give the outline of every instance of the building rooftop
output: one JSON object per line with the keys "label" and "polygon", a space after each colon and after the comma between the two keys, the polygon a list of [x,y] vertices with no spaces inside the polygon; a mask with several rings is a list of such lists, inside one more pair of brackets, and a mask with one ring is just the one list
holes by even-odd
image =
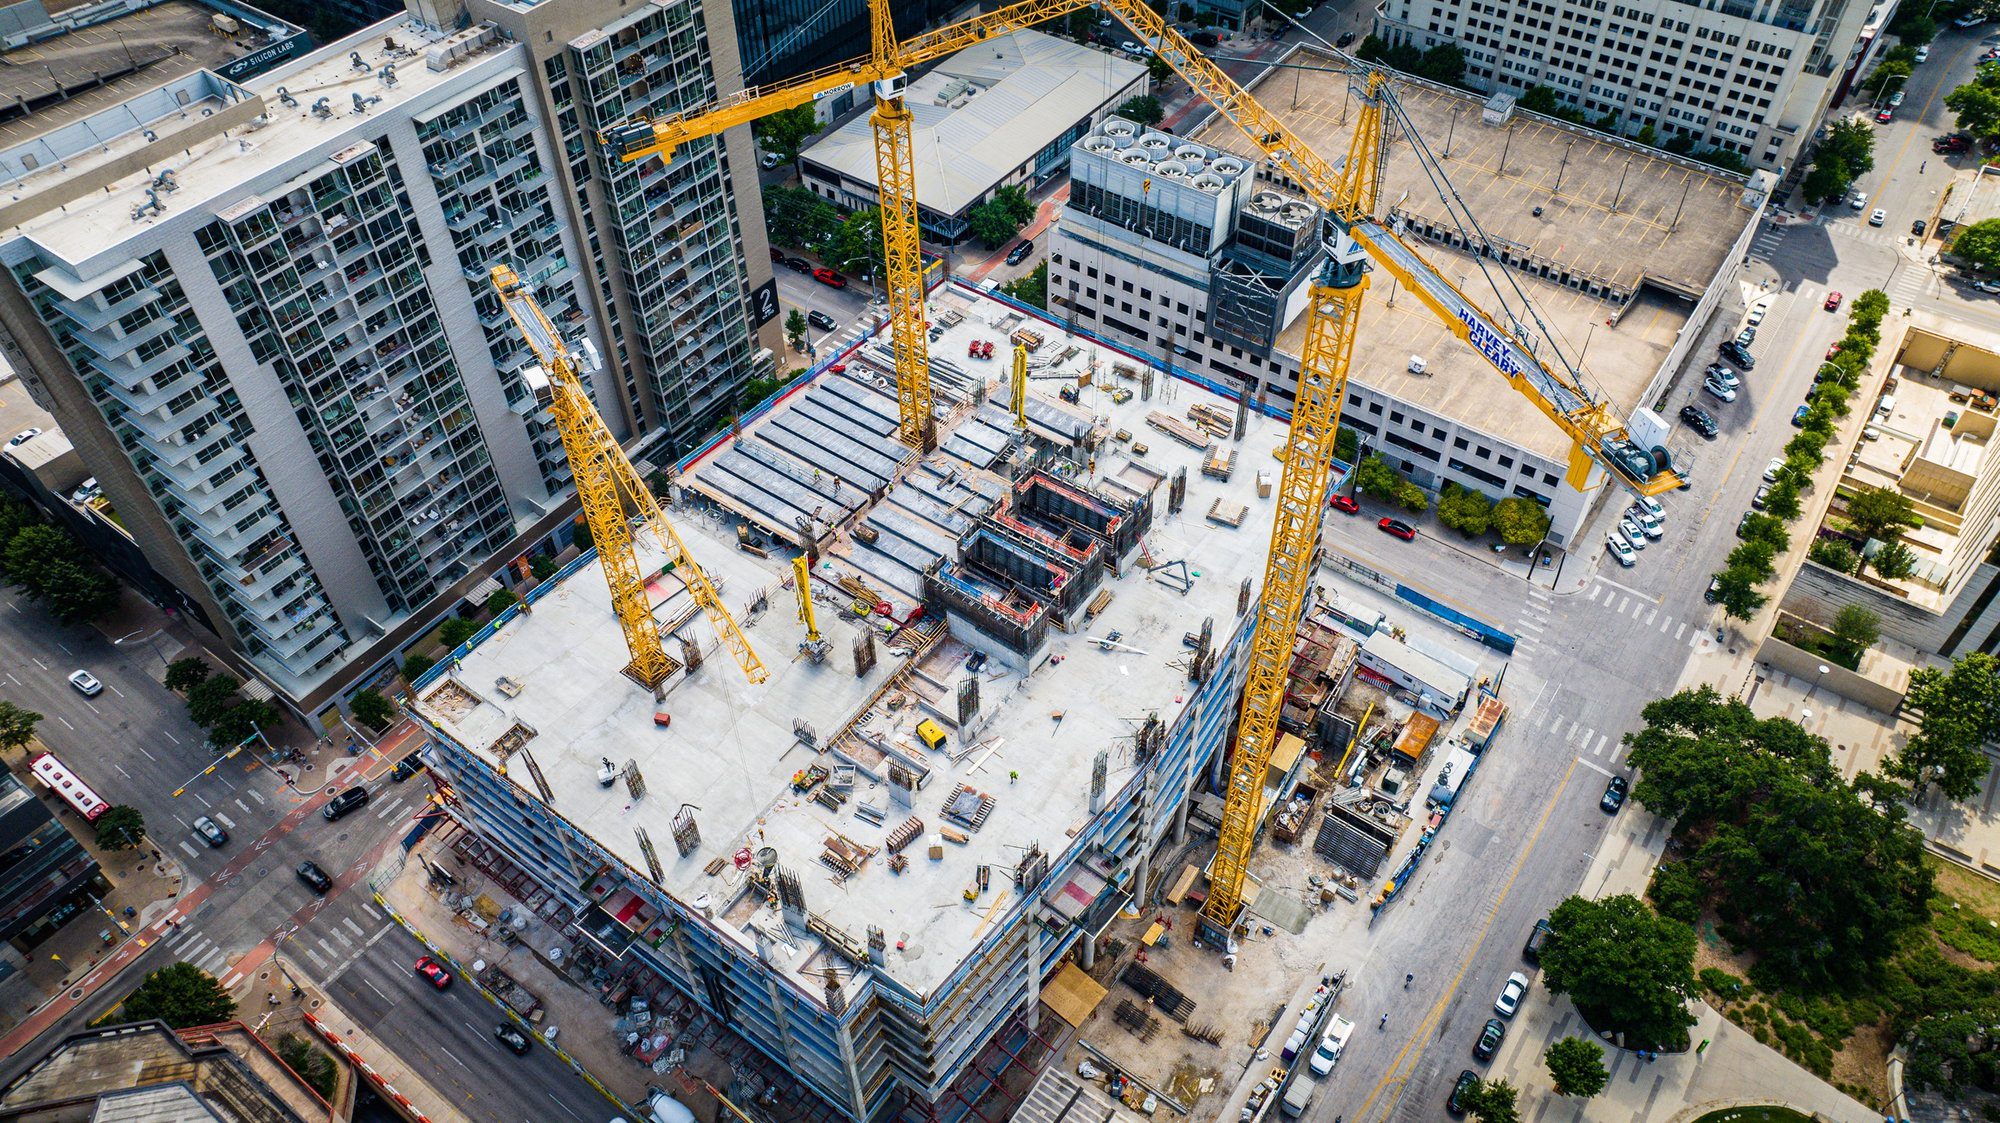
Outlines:
{"label": "building rooftop", "polygon": [[[0,178],[14,183],[13,205],[0,204],[0,230],[29,237],[47,257],[69,262],[77,280],[93,280],[98,267],[89,259],[117,246],[143,227],[256,188],[258,179],[315,150],[337,162],[347,153],[336,146],[362,117],[420,98],[456,77],[461,68],[497,59],[494,46],[507,44],[489,24],[445,36],[405,19],[384,22],[287,65],[237,85],[209,71],[198,71],[54,132],[0,150]],[[155,178],[171,170],[172,189],[160,190]],[[142,213],[151,191],[163,207]]]}
{"label": "building rooftop", "polygon": [[[1517,113],[1504,128],[1483,124],[1484,101],[1475,96],[1398,78],[1394,88],[1409,125],[1442,160],[1461,201],[1495,243],[1515,250],[1514,277],[1572,357],[1581,353],[1590,383],[1628,414],[1667,357],[1699,296],[1726,265],[1733,245],[1757,212],[1746,205],[1743,179],[1596,132]],[[1527,398],[1506,388],[1483,358],[1448,332],[1430,311],[1377,272],[1357,342],[1354,379],[1556,460],[1567,457],[1568,441]],[[1346,74],[1309,68],[1336,65],[1327,55],[1303,49],[1251,90],[1319,155],[1337,162],[1349,148],[1354,114]],[[1500,307],[1474,258],[1425,236],[1457,229],[1403,133],[1392,126],[1383,185],[1383,206],[1405,224],[1404,238],[1475,301],[1496,312]],[[1218,116],[1190,134],[1198,141],[1236,152],[1254,151],[1239,131]],[[1303,316],[1281,334],[1276,349],[1296,357],[1304,336]],[[1412,355],[1426,360],[1423,375],[1407,371]]]}
{"label": "building rooftop", "polygon": [[174,1031],[154,1020],[87,1030],[70,1035],[0,1092],[0,1120],[67,1118],[146,1123],[216,1119],[256,1123],[297,1123],[326,1117],[327,1105],[239,1022]]}
{"label": "building rooftop", "polygon": [[[1145,74],[1145,65],[1129,58],[1027,29],[989,39],[941,60],[909,86],[905,101],[912,114],[912,147],[918,197],[930,211],[951,216],[967,208],[1005,177],[1064,134],[1077,120]],[[867,115],[860,115],[804,151],[803,158],[857,183],[877,183],[873,133]]]}
{"label": "building rooftop", "polygon": [[[215,33],[216,8],[187,0],[167,0],[0,53],[0,121],[0,149],[102,112],[138,93],[200,70],[218,68],[259,51],[278,38],[298,30],[260,12],[256,17],[270,25],[264,29],[238,21],[239,33],[233,39]],[[58,12],[78,5],[47,4],[48,11]]]}
{"label": "building rooftop", "polygon": [[[1169,726],[1192,695],[1189,640],[1211,619],[1217,649],[1237,629],[1240,587],[1261,581],[1275,501],[1258,494],[1284,423],[1252,412],[1242,442],[1209,438],[1204,423],[1225,430],[1234,402],[1036,320],[956,283],[934,291],[927,314],[944,332],[932,346],[940,405],[950,405],[939,452],[922,459],[896,444],[887,360],[869,341],[687,466],[673,519],[771,673],[765,684],[750,686],[671,575],[650,581],[656,619],[707,651],[700,669],[668,678],[657,726],[653,696],[619,675],[628,657],[597,562],[570,574],[418,694],[420,710],[450,737],[499,766],[518,753],[532,757],[558,812],[635,870],[647,869],[637,830],[652,838],[667,890],[816,992],[824,952],[748,881],[767,859],[795,875],[815,932],[861,947],[871,926],[882,931],[888,975],[920,995],[939,985],[1016,901],[1012,873],[1032,845],[1053,858],[1091,814],[1094,759],[1108,749],[1107,793],[1132,776],[1136,737],[1151,714]],[[1028,399],[1031,428],[1091,467],[1024,467],[1003,402],[1008,336],[1022,327],[1039,335]],[[812,580],[818,623],[832,650],[823,665],[804,658],[788,543],[806,528],[822,546]],[[1096,566],[1103,543],[1085,525],[1132,537],[1112,577]],[[637,762],[646,795],[600,781],[604,762]],[[1237,454],[1229,480],[1203,475],[1199,443]],[[683,856],[674,846],[676,812],[690,807],[700,837]],[[1067,615],[1036,633],[1036,604],[1057,603]],[[947,734],[941,750],[928,749],[915,727],[926,720]],[[875,666],[856,673],[863,631],[875,637]],[[953,605],[948,621],[911,615],[925,603]],[[1185,472],[1185,504],[1169,512],[1174,475]],[[894,835],[913,816],[923,828],[903,849]],[[992,360],[965,358],[973,342],[995,344]],[[811,769],[855,768],[816,786]],[[1091,373],[1073,404],[1058,394]],[[960,722],[967,691],[976,691],[976,712]],[[648,549],[639,564],[654,573],[662,554]],[[607,913],[638,909],[634,902],[605,900]],[[525,768],[508,773],[531,792]],[[844,802],[826,792],[848,781]],[[643,916],[626,924],[645,939]]]}

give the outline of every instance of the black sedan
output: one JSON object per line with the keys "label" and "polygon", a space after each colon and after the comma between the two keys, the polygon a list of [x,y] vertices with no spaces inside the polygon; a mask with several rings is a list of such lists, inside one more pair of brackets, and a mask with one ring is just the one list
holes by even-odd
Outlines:
{"label": "black sedan", "polygon": [[1754,368],[1755,364],[1754,358],[1747,349],[1733,339],[1719,346],[1718,350],[1722,357],[1735,364],[1747,371]]}
{"label": "black sedan", "polygon": [[1457,1079],[1445,1105],[1448,1112],[1454,1116],[1462,1116],[1466,1114],[1465,1095],[1479,1080],[1477,1073],[1472,1070],[1462,1070]]}
{"label": "black sedan", "polygon": [[1476,1060],[1485,1061],[1491,1060],[1505,1037],[1507,1024],[1499,1018],[1489,1018],[1486,1023],[1472,1051],[1472,1055]]}
{"label": "black sedan", "polygon": [[528,1036],[514,1024],[502,1022],[496,1025],[494,1031],[495,1038],[517,1055],[525,1054],[529,1049],[530,1045]]}
{"label": "black sedan", "polygon": [[814,269],[810,262],[804,259],[795,257],[786,257],[780,263],[796,272],[808,274]]}
{"label": "black sedan", "polygon": [[308,860],[299,864],[295,871],[298,878],[312,889],[316,895],[325,895],[333,886],[333,879],[314,862]]}
{"label": "black sedan", "polygon": [[1679,414],[1681,420],[1705,438],[1711,440],[1717,437],[1719,429],[1713,417],[1701,408],[1688,404],[1682,408]]}
{"label": "black sedan", "polygon": [[1609,782],[1600,801],[1600,807],[1605,812],[1614,814],[1619,811],[1625,801],[1629,788],[1628,780],[1621,776],[1614,776]]}

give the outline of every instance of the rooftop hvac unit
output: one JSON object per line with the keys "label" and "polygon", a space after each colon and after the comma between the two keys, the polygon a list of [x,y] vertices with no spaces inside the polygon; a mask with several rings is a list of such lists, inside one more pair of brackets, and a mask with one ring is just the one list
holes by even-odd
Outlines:
{"label": "rooftop hvac unit", "polygon": [[1243,161],[1233,156],[1225,155],[1214,160],[1210,165],[1210,170],[1220,175],[1227,176],[1239,175],[1247,169]]}
{"label": "rooftop hvac unit", "polygon": [[1159,153],[1163,155],[1172,149],[1172,138],[1166,134],[1154,132],[1150,132],[1141,137],[1139,143],[1142,147]]}
{"label": "rooftop hvac unit", "polygon": [[1122,161],[1129,166],[1150,168],[1153,162],[1149,154],[1143,151],[1128,151],[1122,157]]}
{"label": "rooftop hvac unit", "polygon": [[1185,176],[1187,172],[1187,168],[1185,164],[1179,161],[1169,160],[1158,165],[1156,169],[1156,175],[1179,178]]}
{"label": "rooftop hvac unit", "polygon": [[1211,173],[1204,173],[1193,178],[1191,182],[1194,187],[1211,194],[1219,193],[1226,186],[1226,182],[1220,177]]}
{"label": "rooftop hvac unit", "polygon": [[1183,144],[1175,149],[1174,154],[1177,158],[1185,160],[1206,160],[1209,154],[1206,150],[1197,145],[1191,144]]}
{"label": "rooftop hvac unit", "polygon": [[1081,147],[1088,152],[1103,154],[1109,154],[1116,151],[1117,147],[1110,138],[1102,136],[1091,136],[1085,138],[1081,143]]}
{"label": "rooftop hvac unit", "polygon": [[1274,192],[1266,192],[1255,193],[1251,202],[1252,208],[1260,212],[1268,214],[1274,214],[1280,211],[1285,201],[1284,197]]}
{"label": "rooftop hvac unit", "polygon": [[1136,124],[1122,119],[1109,119],[1104,123],[1103,131],[1106,136],[1117,138],[1130,138],[1137,135],[1139,128]]}

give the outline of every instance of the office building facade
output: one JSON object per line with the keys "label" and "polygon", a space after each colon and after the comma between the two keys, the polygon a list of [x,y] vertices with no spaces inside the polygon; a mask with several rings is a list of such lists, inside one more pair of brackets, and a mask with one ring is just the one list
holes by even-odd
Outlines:
{"label": "office building facade", "polygon": [[[490,268],[504,262],[529,281],[552,321],[598,361],[585,380],[617,436],[687,448],[734,410],[741,385],[771,360],[758,339],[726,141],[686,145],[673,163],[606,164],[595,151],[594,130],[617,118],[702,104],[736,81],[733,58],[710,59],[705,5],[689,0],[631,5],[558,2],[414,10],[242,85],[200,71],[90,118],[0,153],[0,165],[31,189],[2,216],[0,316],[32,392],[57,418],[155,566],[198,602],[248,669],[302,715],[330,722],[345,694],[395,661],[480,579],[520,553],[560,546],[575,504],[558,432],[532,390],[535,364],[491,289]],[[748,227],[762,231],[751,178]]]}

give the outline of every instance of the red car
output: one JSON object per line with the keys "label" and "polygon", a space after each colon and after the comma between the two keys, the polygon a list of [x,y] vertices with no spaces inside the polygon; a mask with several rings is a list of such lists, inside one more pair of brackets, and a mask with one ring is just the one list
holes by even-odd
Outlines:
{"label": "red car", "polygon": [[415,962],[414,966],[416,973],[431,983],[436,989],[443,990],[449,986],[452,980],[452,975],[431,957],[426,955]]}
{"label": "red car", "polygon": [[1330,505],[1335,508],[1351,514],[1356,514],[1359,510],[1358,501],[1350,495],[1342,494],[1335,494],[1330,501]]}
{"label": "red car", "polygon": [[1843,294],[1837,291],[1829,293],[1824,302],[1823,306],[1826,311],[1836,311],[1840,308],[1843,298]]}
{"label": "red car", "polygon": [[819,267],[812,270],[812,274],[814,278],[822,283],[838,288],[845,288],[848,281],[842,275],[829,268]]}
{"label": "red car", "polygon": [[1412,526],[1399,520],[1385,517],[1378,522],[1378,528],[1394,536],[1406,541],[1413,540],[1416,535],[1416,529]]}
{"label": "red car", "polygon": [[1875,114],[1875,120],[1879,123],[1889,123],[1893,118],[1893,109],[1888,107],[1884,107]]}

